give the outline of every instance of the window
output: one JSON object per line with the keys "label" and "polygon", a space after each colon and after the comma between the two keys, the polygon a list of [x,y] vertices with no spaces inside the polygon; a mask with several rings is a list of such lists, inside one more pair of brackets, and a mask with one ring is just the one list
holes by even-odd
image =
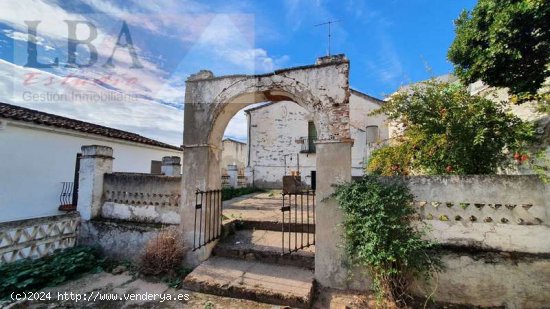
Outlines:
{"label": "window", "polygon": [[308,124],[308,140],[309,148],[313,150],[312,152],[315,152],[315,143],[314,143],[317,139],[317,132],[313,121],[309,121]]}
{"label": "window", "polygon": [[308,124],[308,136],[306,137],[299,137],[296,141],[296,143],[301,144],[301,153],[315,153],[316,151],[315,147],[315,143],[317,140],[317,132],[313,121],[309,121]]}
{"label": "window", "polygon": [[375,125],[371,125],[373,126],[367,126],[366,129],[366,144],[369,145],[370,145],[379,141],[380,137],[379,136],[379,127]]}
{"label": "window", "polygon": [[159,174],[163,173],[161,171],[162,162],[160,161],[152,160],[151,163],[151,174]]}

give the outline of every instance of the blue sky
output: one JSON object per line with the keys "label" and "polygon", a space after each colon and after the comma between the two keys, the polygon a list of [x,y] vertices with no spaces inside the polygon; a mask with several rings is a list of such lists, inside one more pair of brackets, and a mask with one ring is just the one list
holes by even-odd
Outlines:
{"label": "blue sky", "polygon": [[[350,84],[353,88],[381,98],[403,85],[450,72],[453,68],[446,58],[446,52],[454,37],[453,21],[463,9],[470,9],[476,4],[474,0],[447,1],[423,0],[400,1],[350,0],[332,1],[310,0],[254,1],[200,1],[196,0],[122,1],[92,0],[66,1],[44,0],[23,0],[0,2],[0,89],[4,95],[2,101],[132,131],[174,144],[181,144],[183,100],[186,76],[201,69],[210,69],[217,75],[244,73],[265,73],[278,68],[310,64],[327,53],[327,28],[313,26],[328,20],[340,20],[333,26],[332,53],[345,53],[351,62]],[[97,28],[97,38],[92,42],[99,56],[98,62],[88,68],[68,69],[63,66],[67,61],[67,26],[62,20],[88,21]],[[34,99],[24,98],[23,93],[70,93],[83,92],[128,94],[133,96],[129,102],[102,98],[100,102],[75,102],[72,98]],[[27,60],[27,26],[24,20],[41,20],[38,29],[38,61],[49,64],[57,57],[62,66],[38,70],[24,67]],[[123,21],[127,23],[142,69],[131,69],[132,59],[126,48],[118,49],[114,55],[115,69],[101,66],[113,52]],[[230,124],[226,132],[228,136],[243,139],[246,133],[244,115],[240,112]],[[88,48],[80,44],[77,50],[77,62],[86,63],[89,59]],[[78,38],[87,38],[90,29],[82,25],[77,30]],[[74,78],[94,82],[86,85],[80,84]]]}

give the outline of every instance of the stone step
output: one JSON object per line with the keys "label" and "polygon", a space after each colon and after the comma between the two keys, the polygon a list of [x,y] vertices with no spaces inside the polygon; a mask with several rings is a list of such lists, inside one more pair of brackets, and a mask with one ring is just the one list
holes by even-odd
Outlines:
{"label": "stone step", "polygon": [[[310,246],[289,254],[282,255],[282,233],[273,231],[263,230],[236,230],[233,234],[228,236],[219,242],[214,249],[213,254],[217,256],[238,259],[257,261],[265,263],[281,265],[286,265],[305,268],[312,270],[314,269],[315,246]],[[299,233],[290,233],[290,248],[301,247],[302,243],[301,239],[302,235]],[[285,250],[288,250],[288,240],[289,234],[285,232]],[[303,234],[303,243],[305,246],[307,239],[307,234]],[[313,241],[314,234],[309,234],[310,241]],[[299,240],[295,247],[295,240]]]}
{"label": "stone step", "polygon": [[[241,229],[255,229],[259,230],[282,231],[282,221],[266,221],[250,220],[244,219],[242,220],[238,220]],[[291,222],[292,223],[285,222],[284,230],[295,232],[294,231],[302,232],[302,230],[306,233],[315,233],[315,224],[308,224],[306,223],[302,224],[299,220],[297,223]]]}
{"label": "stone step", "polygon": [[314,275],[312,271],[297,267],[267,264],[254,261],[248,261],[212,256],[197,267],[184,279],[184,287],[189,290],[222,296],[245,299],[278,305],[302,308],[309,308],[313,297],[313,289]]}

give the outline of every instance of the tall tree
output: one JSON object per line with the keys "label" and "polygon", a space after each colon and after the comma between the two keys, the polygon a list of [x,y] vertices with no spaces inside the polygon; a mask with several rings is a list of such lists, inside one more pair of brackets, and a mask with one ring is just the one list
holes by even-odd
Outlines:
{"label": "tall tree", "polygon": [[456,21],[456,37],[448,52],[448,58],[454,63],[456,75],[466,84],[480,80],[491,86],[498,87],[508,87],[512,93],[517,95],[536,94],[550,74],[550,0],[480,0],[471,12],[463,11]]}

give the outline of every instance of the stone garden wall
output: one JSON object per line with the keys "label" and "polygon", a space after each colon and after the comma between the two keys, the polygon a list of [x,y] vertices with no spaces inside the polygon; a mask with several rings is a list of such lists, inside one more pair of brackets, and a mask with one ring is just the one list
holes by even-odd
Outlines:
{"label": "stone garden wall", "polygon": [[542,308],[550,303],[550,187],[535,176],[521,176],[495,175],[493,176],[453,176],[409,177],[404,179],[415,197],[415,204],[422,223],[430,228],[429,238],[443,245],[442,256],[446,269],[429,281],[418,281],[414,287],[415,292],[421,295],[428,295],[434,292],[434,297],[439,301],[466,303],[484,307],[495,306],[505,306],[509,308]]}
{"label": "stone garden wall", "polygon": [[155,237],[164,230],[170,228],[178,228],[180,221],[181,176],[172,176],[131,173],[104,173],[103,178],[103,188],[99,216],[89,221],[83,221],[79,237],[79,243],[92,246],[99,245],[106,256],[120,260],[138,261],[148,241]]}
{"label": "stone garden wall", "polygon": [[[440,252],[445,269],[430,280],[419,280],[413,283],[413,292],[421,297],[431,295],[438,301],[466,304],[484,307],[529,308],[546,308],[550,302],[550,185],[542,182],[537,176],[493,175],[489,176],[438,176],[382,177],[381,181],[405,183],[414,195],[414,206],[419,214],[415,223],[429,229],[427,237],[441,244]],[[316,278],[326,286],[364,290],[370,288],[370,280],[361,269],[349,269],[341,249],[343,242],[340,225],[320,227],[318,220],[317,233],[325,233],[328,237],[316,243]],[[334,214],[341,223],[340,211]],[[339,207],[335,200],[332,207]]]}
{"label": "stone garden wall", "polygon": [[156,237],[164,230],[170,228],[178,228],[174,225],[165,225],[149,223],[139,223],[119,221],[105,220],[101,219],[97,220],[83,221],[81,225],[78,241],[79,245],[99,246],[107,257],[122,261],[129,261],[138,262],[143,253],[148,241]]}
{"label": "stone garden wall", "polygon": [[460,177],[454,176],[410,177],[406,178],[408,186],[415,197],[415,206],[424,224],[428,224],[431,228],[430,237],[439,243],[457,246],[474,247],[479,249],[529,253],[550,253],[550,241],[548,237],[550,233],[550,187],[542,182],[535,176],[497,175],[499,176],[472,176]]}
{"label": "stone garden wall", "polygon": [[119,173],[104,174],[104,182],[103,191],[104,201],[101,210],[101,218],[143,223],[180,224],[179,206],[181,194],[181,177],[177,176],[169,176],[145,174]]}

